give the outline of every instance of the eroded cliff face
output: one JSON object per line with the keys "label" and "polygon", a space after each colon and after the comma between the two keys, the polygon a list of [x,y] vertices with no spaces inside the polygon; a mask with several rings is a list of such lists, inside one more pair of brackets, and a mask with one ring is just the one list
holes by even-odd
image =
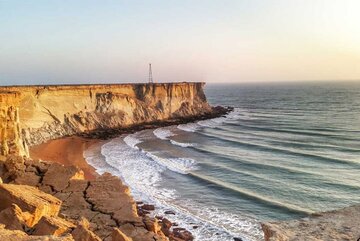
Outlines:
{"label": "eroded cliff face", "polygon": [[1,87],[0,91],[7,92],[18,92],[13,94],[14,100],[8,99],[1,104],[1,130],[6,130],[6,136],[0,140],[12,140],[1,144],[2,151],[8,149],[6,145],[16,142],[20,153],[23,141],[30,145],[39,144],[48,140],[70,135],[102,129],[124,128],[140,124],[179,118],[184,118],[211,113],[211,108],[207,102],[203,89],[204,83],[161,83],[157,84],[130,84],[96,85],[50,86],[33,86]]}
{"label": "eroded cliff face", "polygon": [[21,132],[19,114],[20,92],[0,91],[0,155],[5,156],[9,154],[22,155],[28,155],[28,150],[26,144],[21,137]]}

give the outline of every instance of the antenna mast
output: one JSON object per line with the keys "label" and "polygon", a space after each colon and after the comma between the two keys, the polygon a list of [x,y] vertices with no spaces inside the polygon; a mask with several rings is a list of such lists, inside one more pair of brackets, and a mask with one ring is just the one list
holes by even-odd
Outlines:
{"label": "antenna mast", "polygon": [[153,83],[152,70],[151,63],[149,63],[149,75],[148,79],[149,83]]}

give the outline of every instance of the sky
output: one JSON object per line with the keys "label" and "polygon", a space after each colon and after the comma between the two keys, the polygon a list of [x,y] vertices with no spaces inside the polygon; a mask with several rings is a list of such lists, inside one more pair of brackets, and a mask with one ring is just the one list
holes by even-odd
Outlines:
{"label": "sky", "polygon": [[148,0],[85,0],[0,0],[0,84],[5,85],[28,84],[65,84],[88,83],[147,82],[148,64],[152,63],[154,80],[158,82],[180,81],[233,82],[311,81],[316,80],[360,80],[360,0]]}

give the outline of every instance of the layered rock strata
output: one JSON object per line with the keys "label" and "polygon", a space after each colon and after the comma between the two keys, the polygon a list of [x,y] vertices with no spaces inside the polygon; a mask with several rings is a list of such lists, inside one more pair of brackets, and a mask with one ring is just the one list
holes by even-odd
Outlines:
{"label": "layered rock strata", "polygon": [[[29,145],[39,144],[51,139],[82,133],[86,133],[98,130],[106,130],[120,128],[127,128],[138,125],[169,120],[182,119],[205,115],[211,113],[212,109],[207,102],[203,89],[204,83],[165,83],[161,84],[128,84],[49,86],[30,86],[0,87],[0,91],[13,93],[14,102],[8,98],[1,103],[3,113],[0,122],[1,129],[8,129],[17,124],[17,129],[21,134],[21,138]],[[12,139],[16,141],[14,136],[11,136],[11,131],[2,140]],[[6,143],[1,143],[1,150],[7,150]],[[11,126],[5,128],[6,123]]]}
{"label": "layered rock strata", "polygon": [[19,109],[21,98],[20,92],[14,91],[2,91],[0,87],[0,155],[5,156],[9,154],[28,155],[28,150],[26,144],[21,137],[21,131],[19,113]]}
{"label": "layered rock strata", "polygon": [[[172,241],[192,240],[192,236],[184,232],[174,232],[164,228],[163,221],[143,215],[138,215],[136,203],[130,195],[128,187],[123,185],[119,178],[106,173],[91,181],[84,180],[82,171],[75,167],[66,167],[56,163],[49,163],[16,156],[8,156],[7,160],[0,166],[1,174],[4,184],[0,184],[0,224],[6,225],[0,228],[0,235],[10,235],[9,230],[16,230],[13,234],[21,240],[32,240],[37,237],[41,240],[56,240],[55,237],[76,241],[89,240],[98,240],[115,241],[122,240],[145,241]],[[180,238],[186,234],[186,238]],[[25,174],[28,178],[23,178]],[[162,231],[167,230],[166,234]]]}

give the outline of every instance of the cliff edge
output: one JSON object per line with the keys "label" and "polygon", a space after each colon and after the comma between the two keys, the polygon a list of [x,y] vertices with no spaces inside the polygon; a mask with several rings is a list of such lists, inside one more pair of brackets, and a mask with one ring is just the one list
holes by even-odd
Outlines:
{"label": "cliff edge", "polygon": [[121,128],[127,128],[148,123],[179,119],[184,119],[211,114],[213,110],[207,102],[203,89],[204,83],[200,82],[194,83],[181,83],[129,84],[80,85],[36,86],[18,86],[0,87],[1,116],[0,121],[1,144],[0,149],[3,155],[13,151],[19,154],[27,154],[27,145],[34,145],[42,143],[48,140],[83,133],[88,133],[98,130],[105,130]]}

